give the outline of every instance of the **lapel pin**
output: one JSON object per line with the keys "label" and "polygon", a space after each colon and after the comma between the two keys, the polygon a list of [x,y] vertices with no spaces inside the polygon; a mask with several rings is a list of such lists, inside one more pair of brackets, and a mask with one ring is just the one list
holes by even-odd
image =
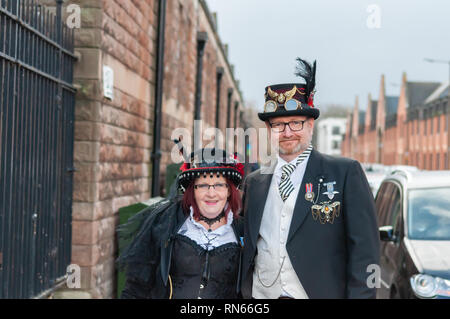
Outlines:
{"label": "lapel pin", "polygon": [[325,183],[322,185],[326,186],[327,190],[327,191],[322,194],[326,194],[331,201],[334,197],[334,195],[340,193],[336,191],[334,191],[334,184],[336,184],[336,181],[332,182]]}
{"label": "lapel pin", "polygon": [[307,183],[305,186],[306,190],[305,199],[308,201],[313,202],[315,194],[314,195],[313,188],[313,184],[311,183]]}

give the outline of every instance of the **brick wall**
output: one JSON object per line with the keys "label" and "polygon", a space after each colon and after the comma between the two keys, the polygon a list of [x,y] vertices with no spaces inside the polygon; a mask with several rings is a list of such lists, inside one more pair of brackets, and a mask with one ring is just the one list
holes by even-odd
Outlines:
{"label": "brick wall", "polygon": [[[78,90],[76,97],[74,164],[77,170],[74,176],[72,236],[72,263],[81,266],[81,292],[86,293],[92,298],[113,298],[115,293],[115,259],[117,254],[115,232],[118,221],[118,209],[129,204],[148,199],[150,195],[150,153],[152,148],[156,42],[157,26],[157,1],[145,0],[71,0],[64,3],[65,7],[70,4],[78,4],[81,9],[81,28],[75,31],[75,50],[80,60],[75,64],[74,83]],[[103,74],[102,70],[104,65],[111,67],[114,71],[114,100],[109,100],[103,96]]]}
{"label": "brick wall", "polygon": [[392,165],[396,164],[397,146],[397,126],[394,126],[389,128],[385,130],[384,135],[383,154],[383,158],[382,163],[386,165]]}
{"label": "brick wall", "polygon": [[[217,67],[225,68],[221,83],[220,101],[219,126],[224,135],[227,119],[228,89],[233,89],[230,114],[231,118],[231,123],[230,127],[234,127],[234,106],[237,101],[240,106],[239,111],[243,109],[243,101],[226,55],[223,49],[223,45],[218,37],[213,20],[204,2],[196,0],[173,0],[167,2],[165,45],[164,90],[163,100],[162,139],[161,148],[162,154],[160,176],[161,185],[160,190],[164,196],[165,191],[166,167],[172,163],[171,152],[175,146],[170,137],[175,128],[186,128],[192,132],[194,124],[195,95],[197,64],[197,32],[206,32],[208,36],[205,47],[203,59],[201,104],[201,116],[203,131],[210,127],[215,128],[217,85]],[[192,147],[192,140],[183,142],[188,146]],[[205,140],[203,146],[210,144],[212,140]]]}
{"label": "brick wall", "polygon": [[[81,9],[81,28],[75,30],[75,52],[80,57],[75,66],[74,83],[78,90],[76,97],[74,164],[77,170],[74,176],[72,235],[72,263],[81,266],[81,288],[69,297],[111,298],[115,298],[115,259],[117,255],[117,245],[115,235],[119,208],[151,198],[151,159],[153,136],[158,20],[158,0],[67,0],[63,5],[78,4]],[[192,130],[195,98],[195,85],[197,62],[197,32],[203,31],[209,34],[203,59],[202,106],[201,116],[205,127],[215,127],[217,66],[224,69],[220,100],[220,126],[225,129],[227,113],[227,90],[234,89],[231,104],[231,119],[234,124],[234,106],[237,101],[240,106],[238,113],[243,107],[243,100],[223,46],[217,34],[215,24],[204,1],[194,0],[169,0],[167,4],[166,20],[161,145],[163,153],[160,170],[161,189],[163,191],[166,167],[172,163],[170,155],[173,145],[171,134],[174,129],[182,127]],[[103,65],[112,68],[114,72],[114,99],[104,98],[103,86]],[[54,0],[39,0],[43,5],[54,6]],[[66,289],[62,294],[75,291]]]}

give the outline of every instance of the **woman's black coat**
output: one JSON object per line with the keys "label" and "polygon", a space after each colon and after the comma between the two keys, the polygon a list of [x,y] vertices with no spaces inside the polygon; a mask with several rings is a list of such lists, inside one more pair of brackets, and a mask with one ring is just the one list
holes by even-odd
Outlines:
{"label": "woman's black coat", "polygon": [[[146,215],[143,223],[132,242],[118,259],[119,267],[126,269],[126,283],[121,295],[122,299],[162,299],[169,298],[170,292],[169,273],[172,259],[173,239],[181,227],[188,217],[183,211],[180,198],[169,201],[165,201],[162,207],[158,209],[150,208],[140,213]],[[232,226],[238,241],[243,237],[243,218],[233,220]],[[241,270],[242,253],[239,259],[239,272],[236,289],[240,293]]]}

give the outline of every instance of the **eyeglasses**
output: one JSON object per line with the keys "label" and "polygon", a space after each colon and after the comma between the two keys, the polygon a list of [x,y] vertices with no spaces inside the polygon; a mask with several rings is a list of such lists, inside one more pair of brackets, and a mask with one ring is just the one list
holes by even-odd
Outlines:
{"label": "eyeglasses", "polygon": [[293,131],[300,131],[303,129],[304,123],[308,120],[302,120],[304,121],[299,121],[281,122],[269,123],[270,126],[273,131],[279,133],[283,132],[285,129],[286,125],[289,125],[290,130]]}
{"label": "eyeglasses", "polygon": [[228,184],[226,183],[219,183],[211,185],[209,184],[200,184],[194,185],[194,188],[200,192],[205,192],[209,191],[210,187],[213,187],[213,189],[219,192],[223,192],[224,191],[228,188]]}
{"label": "eyeglasses", "polygon": [[[283,105],[286,111],[293,111],[298,109],[302,109],[302,104],[300,101],[293,99],[288,99]],[[265,113],[271,112],[275,112],[276,111],[278,106],[276,102],[272,100],[270,100],[265,103],[264,110]]]}

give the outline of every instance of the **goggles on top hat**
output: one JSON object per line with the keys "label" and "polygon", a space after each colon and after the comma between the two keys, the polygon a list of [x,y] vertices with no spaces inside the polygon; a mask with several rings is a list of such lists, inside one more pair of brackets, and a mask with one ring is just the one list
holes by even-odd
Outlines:
{"label": "goggles on top hat", "polygon": [[293,111],[298,109],[302,109],[302,102],[295,98],[294,97],[297,93],[302,95],[306,94],[299,89],[294,85],[292,89],[284,93],[277,93],[273,91],[269,86],[267,92],[271,99],[267,100],[264,106],[264,112],[267,113],[276,111],[278,107],[278,103],[282,105],[286,111]]}

